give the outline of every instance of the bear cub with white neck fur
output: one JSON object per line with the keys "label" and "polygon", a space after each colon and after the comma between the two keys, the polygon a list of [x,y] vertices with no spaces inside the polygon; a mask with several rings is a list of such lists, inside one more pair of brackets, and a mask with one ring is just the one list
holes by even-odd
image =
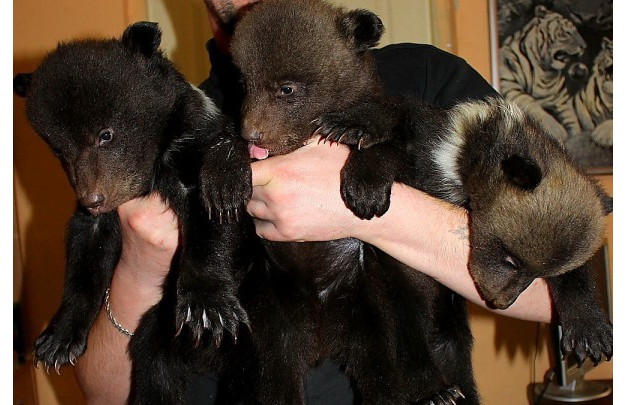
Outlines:
{"label": "bear cub with white neck fur", "polygon": [[[245,141],[235,135],[232,125],[209,98],[186,81],[159,49],[162,34],[155,23],[139,22],[128,27],[121,38],[84,40],[62,43],[44,59],[34,73],[17,75],[13,86],[17,94],[25,97],[27,117],[35,130],[60,160],[77,198],[77,208],[68,225],[66,278],[61,306],[34,344],[34,361],[57,369],[68,363],[74,364],[85,351],[89,332],[100,311],[122,250],[121,226],[116,208],[126,201],[158,192],[177,217],[181,243],[164,284],[163,298],[143,316],[129,343],[129,353],[133,363],[131,403],[181,403],[186,380],[197,368],[190,365],[198,358],[214,352],[216,344],[236,337],[240,326],[247,323],[247,316],[237,297],[239,275],[248,265],[249,257],[241,254],[246,239],[253,231],[242,224],[214,224],[210,212],[224,220],[233,219],[244,200],[251,194],[249,159]],[[237,173],[232,184],[224,173]]]}
{"label": "bear cub with white neck fur", "polygon": [[[247,92],[242,111],[242,133],[253,157],[260,159],[296,150],[316,134],[351,146],[352,151],[341,174],[341,193],[347,206],[361,219],[383,215],[389,207],[391,183],[402,182],[469,210],[471,254],[469,269],[484,299],[496,308],[506,309],[535,278],[546,278],[553,297],[555,310],[564,332],[562,350],[581,362],[589,356],[595,363],[612,356],[612,326],[606,314],[600,309],[589,274],[589,260],[602,242],[605,215],[612,211],[612,199],[570,159],[566,151],[520,108],[497,98],[464,103],[446,110],[411,99],[384,95],[368,50],[378,42],[384,27],[377,17],[366,10],[344,11],[317,0],[266,0],[247,14],[236,28],[232,44],[233,61],[241,70]],[[343,367],[364,402],[415,403],[445,391],[458,403],[478,403],[471,367],[471,338],[462,299],[431,279],[403,266],[373,247],[350,239],[316,244],[265,243],[268,254],[292,265],[289,289],[308,291],[319,298],[299,301],[290,296],[277,311],[295,321],[288,325],[268,320],[265,314],[251,311],[251,323],[271,322],[280,329],[318,330],[314,339],[287,341],[271,347],[293,362],[293,384],[265,384],[267,398],[299,398],[302,371],[327,354]],[[289,256],[308,257],[316,277],[297,273],[302,266]],[[364,301],[376,304],[366,308],[356,297],[372,288],[372,278],[383,284]],[[255,335],[264,369],[271,370],[272,359],[263,358],[264,334]],[[308,314],[293,310],[303,302],[315,310]],[[377,319],[366,332],[360,323],[365,319]],[[284,376],[288,371],[275,369],[266,376]],[[362,334],[385,335],[384,343]],[[353,312],[341,312],[339,305],[353,305]],[[315,283],[323,279],[328,289]],[[384,387],[395,386],[395,393]],[[465,398],[456,394],[459,387]]]}

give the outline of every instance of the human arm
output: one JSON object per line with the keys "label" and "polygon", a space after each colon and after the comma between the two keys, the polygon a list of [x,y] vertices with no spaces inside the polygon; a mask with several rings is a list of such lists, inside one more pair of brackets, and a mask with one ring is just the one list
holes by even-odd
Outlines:
{"label": "human arm", "polygon": [[[280,241],[317,241],[353,237],[374,245],[412,268],[418,269],[475,303],[487,307],[477,290],[467,268],[469,255],[468,224],[468,215],[465,210],[436,199],[402,184],[393,184],[390,210],[381,217],[370,220],[361,220],[354,216],[341,199],[339,191],[339,175],[349,151],[345,146],[319,143],[314,141],[290,154],[276,157],[253,163],[253,195],[247,210],[255,219],[257,233],[263,238]],[[498,313],[522,319],[549,322],[552,314],[550,298],[545,280],[538,279],[525,291],[511,307]]]}
{"label": "human arm", "polygon": [[[123,248],[121,256],[112,278],[110,294],[110,307],[117,321],[128,330],[134,331],[143,313],[161,298],[161,285],[169,269],[172,258],[178,242],[177,224],[173,213],[169,211],[157,195],[152,195],[145,198],[132,200],[118,207],[123,239]],[[92,404],[122,404],[126,402],[130,387],[131,362],[127,352],[128,337],[117,330],[107,318],[103,307],[90,332],[86,353],[77,360],[76,376],[88,402]]]}

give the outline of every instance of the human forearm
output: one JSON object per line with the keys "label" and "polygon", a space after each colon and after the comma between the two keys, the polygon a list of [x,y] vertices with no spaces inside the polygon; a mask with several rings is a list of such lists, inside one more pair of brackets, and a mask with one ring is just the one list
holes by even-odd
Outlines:
{"label": "human forearm", "polygon": [[[360,223],[353,228],[354,236],[376,246],[398,260],[413,268],[418,269],[473,302],[487,308],[486,302],[482,299],[467,268],[470,254],[468,220],[467,211],[431,197],[419,191],[400,184],[393,184],[390,210],[381,217]],[[513,305],[506,310],[494,312],[522,319],[545,322],[549,322],[552,314],[550,297],[544,280],[537,279],[524,291]]]}
{"label": "human forearm", "polygon": [[[318,144],[315,140],[308,145],[288,155],[273,157],[253,164],[253,195],[247,210],[255,219],[257,233],[263,238],[279,241],[321,241],[349,237],[361,239],[376,246],[407,265],[425,273],[477,304],[487,307],[480,296],[468,270],[469,253],[468,226],[468,216],[465,210],[429,196],[422,192],[404,185],[395,184],[392,190],[391,207],[382,217],[368,221],[357,218],[344,204],[339,193],[340,171],[348,154],[348,149],[342,146]],[[551,307],[549,294],[544,280],[536,280],[508,310],[495,312],[523,319],[539,321],[549,321],[551,317]]]}
{"label": "human forearm", "polygon": [[[111,311],[118,323],[131,332],[135,330],[142,315],[160,299],[162,282],[169,269],[173,253],[177,245],[176,221],[173,215],[160,200],[158,196],[152,196],[147,198],[134,200],[124,204],[118,209],[123,235],[123,250],[111,282],[109,300]],[[129,337],[117,330],[109,320],[103,307],[90,332],[87,350],[78,360],[76,374],[89,404],[112,404],[125,403],[130,387],[131,362],[127,352]]]}
{"label": "human forearm", "polygon": [[[115,328],[108,318],[103,307],[89,334],[88,347],[84,355],[77,360],[76,376],[89,404],[124,404],[129,394],[131,374],[131,363],[127,350],[130,339]],[[112,282],[109,301],[111,310],[119,324],[130,331],[134,331],[143,313],[158,300],[154,289],[141,287],[123,280],[126,273],[125,269],[118,267]]]}

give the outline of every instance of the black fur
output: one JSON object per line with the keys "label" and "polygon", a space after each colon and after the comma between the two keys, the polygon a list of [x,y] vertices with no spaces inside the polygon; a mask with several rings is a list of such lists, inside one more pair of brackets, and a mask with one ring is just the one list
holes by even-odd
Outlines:
{"label": "black fur", "polygon": [[220,369],[219,404],[304,404],[303,374],[311,367],[327,357],[339,364],[352,383],[357,403],[372,404],[447,403],[451,397],[458,403],[478,403],[470,360],[472,340],[467,321],[464,301],[429,277],[406,267],[372,246],[355,239],[345,239],[331,242],[311,243],[265,243],[266,262],[263,266],[245,274],[240,290],[241,303],[248,312],[252,334],[242,331],[238,343],[225,356],[227,360]]}
{"label": "black fur", "polygon": [[518,155],[514,155],[503,160],[501,166],[504,174],[511,183],[522,189],[530,191],[538,186],[542,179],[542,175],[540,167],[536,163],[529,159]]}
{"label": "black fur", "polygon": [[[248,318],[237,297],[237,287],[242,271],[248,267],[239,254],[244,239],[241,225],[217,225],[210,221],[211,212],[225,222],[234,220],[245,199],[251,195],[250,171],[245,143],[233,134],[232,126],[206,97],[190,86],[158,49],[161,35],[155,23],[141,22],[128,27],[121,39],[78,41],[62,44],[46,58],[32,75],[18,75],[14,81],[16,93],[26,96],[27,119],[60,160],[80,203],[68,226],[66,275],[62,304],[49,325],[35,342],[35,360],[56,368],[73,361],[85,351],[88,333],[100,309],[121,251],[120,225],[116,209],[123,202],[157,191],[178,217],[180,244],[165,286],[164,298],[143,318],[130,343],[130,354],[133,361],[133,387],[130,402],[154,404],[167,397],[170,403],[176,403],[184,392],[187,373],[177,372],[187,367],[186,356],[175,356],[186,347],[202,346],[212,353],[216,344],[237,334],[241,324],[248,324]],[[180,344],[178,352],[170,348]]]}

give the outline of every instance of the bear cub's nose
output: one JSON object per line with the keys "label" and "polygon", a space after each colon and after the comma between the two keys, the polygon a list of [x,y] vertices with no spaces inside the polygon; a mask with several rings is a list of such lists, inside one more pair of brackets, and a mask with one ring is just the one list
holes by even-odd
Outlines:
{"label": "bear cub's nose", "polygon": [[105,196],[100,193],[91,193],[84,196],[79,199],[79,203],[83,206],[91,211],[97,211],[97,208],[101,207],[105,200]]}
{"label": "bear cub's nose", "polygon": [[254,130],[246,130],[242,131],[244,139],[245,139],[252,142],[260,142],[263,138],[264,133],[259,131],[252,129]]}

